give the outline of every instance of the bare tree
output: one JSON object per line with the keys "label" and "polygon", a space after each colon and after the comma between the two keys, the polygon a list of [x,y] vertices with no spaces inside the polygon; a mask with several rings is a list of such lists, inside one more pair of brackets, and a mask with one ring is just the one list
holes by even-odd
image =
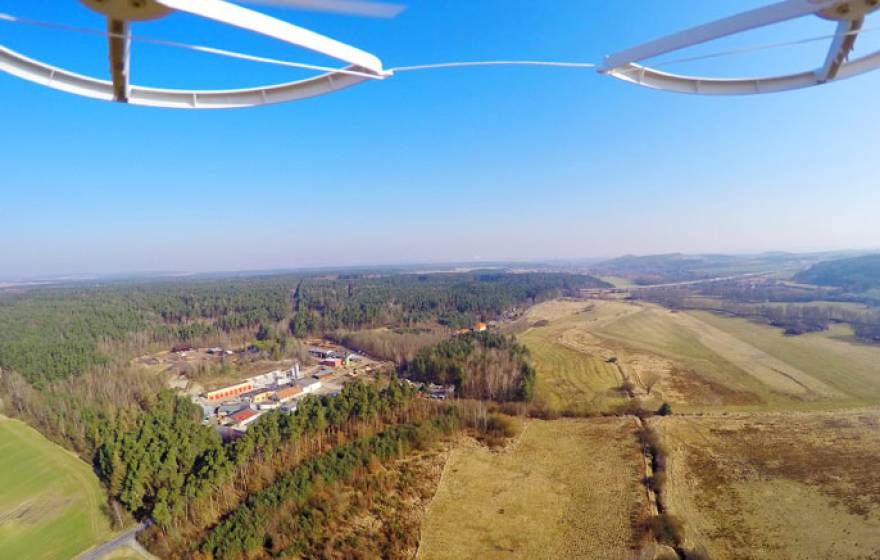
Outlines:
{"label": "bare tree", "polygon": [[655,371],[649,371],[644,373],[640,376],[642,383],[648,395],[650,395],[653,389],[657,384],[660,380],[660,375]]}

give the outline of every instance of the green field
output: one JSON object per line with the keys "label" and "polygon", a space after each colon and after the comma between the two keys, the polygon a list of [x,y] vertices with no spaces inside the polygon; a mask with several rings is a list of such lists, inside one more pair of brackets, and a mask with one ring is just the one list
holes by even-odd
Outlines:
{"label": "green field", "polygon": [[599,279],[609,283],[616,288],[630,287],[635,285],[631,279],[619,276],[600,276]]}
{"label": "green field", "polygon": [[18,421],[0,417],[0,491],[0,559],[54,560],[69,559],[112,536],[109,521],[103,510],[105,499],[101,488],[89,465],[46,439],[33,429]]}

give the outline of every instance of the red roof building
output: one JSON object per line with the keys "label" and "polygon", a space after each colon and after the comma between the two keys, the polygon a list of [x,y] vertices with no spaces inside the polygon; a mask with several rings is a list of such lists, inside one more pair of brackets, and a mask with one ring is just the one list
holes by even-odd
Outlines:
{"label": "red roof building", "polygon": [[242,394],[254,390],[253,384],[249,382],[245,382],[233,386],[227,387],[206,393],[205,396],[209,401],[219,401],[238,396]]}
{"label": "red roof building", "polygon": [[248,409],[237,412],[229,416],[229,419],[235,424],[241,425],[245,425],[255,420],[258,415],[258,412]]}

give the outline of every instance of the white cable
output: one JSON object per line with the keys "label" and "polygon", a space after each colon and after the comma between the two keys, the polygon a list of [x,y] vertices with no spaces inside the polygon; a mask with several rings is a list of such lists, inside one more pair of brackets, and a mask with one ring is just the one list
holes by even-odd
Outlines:
{"label": "white cable", "polygon": [[232,51],[210,47],[177,43],[166,42],[159,40],[153,40],[154,43],[197,51],[232,58],[269,64],[341,74],[351,75],[373,79],[382,79],[384,76],[352,70],[321,66],[263,57]]}
{"label": "white cable", "polygon": [[591,63],[571,62],[538,61],[524,60],[499,60],[497,61],[473,61],[451,62],[411,66],[404,66],[388,69],[392,72],[401,72],[434,69],[463,67],[486,66],[515,65],[526,66],[572,67],[573,68],[595,68],[596,64]]}

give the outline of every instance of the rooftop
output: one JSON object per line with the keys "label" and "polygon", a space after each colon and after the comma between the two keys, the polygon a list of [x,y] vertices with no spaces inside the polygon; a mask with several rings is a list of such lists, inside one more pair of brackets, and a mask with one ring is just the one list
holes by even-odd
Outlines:
{"label": "rooftop", "polygon": [[250,419],[259,414],[257,412],[249,409],[245,409],[231,415],[229,417],[232,421],[236,423],[240,423]]}

